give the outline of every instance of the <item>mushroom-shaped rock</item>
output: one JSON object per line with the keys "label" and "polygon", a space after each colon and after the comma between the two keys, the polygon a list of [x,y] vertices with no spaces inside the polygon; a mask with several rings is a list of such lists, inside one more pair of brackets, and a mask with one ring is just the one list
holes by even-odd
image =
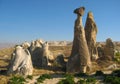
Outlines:
{"label": "mushroom-shaped rock", "polygon": [[96,40],[97,28],[96,24],[94,20],[93,13],[92,12],[88,12],[87,18],[85,26],[85,34],[87,43],[89,50],[90,55],[92,60],[96,60],[98,57],[98,53],[96,44]]}
{"label": "mushroom-shaped rock", "polygon": [[91,62],[89,52],[85,36],[85,34],[82,22],[82,16],[84,13],[85,8],[84,7],[80,7],[80,8],[75,9],[74,13],[78,14],[77,15],[77,18],[75,22],[74,31],[74,38],[73,42],[72,51],[70,56],[68,60],[67,67],[67,72],[74,72],[72,73],[76,72],[80,72],[84,73],[88,71],[89,68],[90,70]]}
{"label": "mushroom-shaped rock", "polygon": [[32,61],[31,60],[31,56],[28,50],[27,49],[23,49],[21,46],[17,46],[12,56],[9,66],[8,70],[8,74],[14,74],[27,75],[32,75],[33,71]]}

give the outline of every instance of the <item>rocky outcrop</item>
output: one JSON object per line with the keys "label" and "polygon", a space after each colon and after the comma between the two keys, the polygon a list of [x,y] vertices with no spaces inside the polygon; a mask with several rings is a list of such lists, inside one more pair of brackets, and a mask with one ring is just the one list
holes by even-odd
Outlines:
{"label": "rocky outcrop", "polygon": [[66,66],[66,62],[64,60],[64,56],[65,58],[64,54],[59,54],[54,61],[54,65],[58,67],[64,68],[65,70]]}
{"label": "rocky outcrop", "polygon": [[53,65],[50,63],[53,63],[54,59],[54,57],[52,53],[50,52],[48,42],[45,42],[43,45],[42,50],[43,48],[42,52],[43,50],[42,55],[42,67],[45,67]]}
{"label": "rocky outcrop", "polygon": [[28,49],[30,46],[29,42],[25,41],[27,42],[22,43],[22,45],[21,45],[24,49]]}
{"label": "rocky outcrop", "polygon": [[31,42],[30,48],[29,49],[31,54],[33,66],[36,67],[41,67],[42,65],[42,53],[43,51],[42,46],[44,42],[41,40],[38,40]]}
{"label": "rocky outcrop", "polygon": [[96,24],[94,20],[93,13],[92,12],[88,12],[87,18],[85,26],[85,33],[87,44],[89,49],[90,57],[91,55],[91,60],[96,60],[98,57],[98,53],[96,44],[96,40],[97,28]]}
{"label": "rocky outcrop", "polygon": [[104,48],[104,56],[107,57],[111,58],[112,61],[114,58],[115,45],[114,44],[112,41],[113,40],[109,38],[106,40],[106,44]]}
{"label": "rocky outcrop", "polygon": [[30,50],[32,58],[33,66],[35,67],[39,67],[37,68],[41,67],[45,67],[50,66],[54,59],[53,55],[50,51],[49,49],[49,45],[48,42],[44,42],[41,40],[38,40],[34,41],[31,43]]}
{"label": "rocky outcrop", "polygon": [[88,71],[88,67],[90,70],[91,64],[91,62],[88,48],[85,36],[85,34],[82,22],[82,17],[84,13],[85,8],[83,7],[81,7],[76,9],[75,8],[74,13],[77,14],[77,18],[75,22],[74,33],[74,37],[72,49],[71,56],[69,58],[67,65],[67,72],[82,72],[84,73]]}
{"label": "rocky outcrop", "polygon": [[32,61],[31,60],[31,56],[28,50],[27,49],[23,49],[23,47],[19,46],[17,46],[12,56],[9,66],[8,70],[8,74],[14,74],[27,75],[32,75],[33,71]]}

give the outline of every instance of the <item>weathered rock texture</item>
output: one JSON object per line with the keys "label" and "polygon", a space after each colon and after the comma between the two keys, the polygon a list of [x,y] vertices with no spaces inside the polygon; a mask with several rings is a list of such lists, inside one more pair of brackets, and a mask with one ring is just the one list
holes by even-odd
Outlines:
{"label": "weathered rock texture", "polygon": [[64,60],[64,56],[65,58],[64,54],[59,54],[54,61],[54,64],[56,67],[60,67],[65,69],[66,67],[66,62]]}
{"label": "weathered rock texture", "polygon": [[43,45],[42,50],[43,48],[42,52],[43,50],[42,55],[42,67],[52,66],[51,65],[51,63],[53,63],[54,58],[52,53],[49,51],[49,47],[48,42],[45,42]]}
{"label": "weathered rock texture", "polygon": [[85,33],[87,44],[89,49],[90,57],[91,55],[91,60],[96,60],[98,57],[98,53],[96,44],[96,40],[97,28],[96,24],[94,20],[94,18],[92,12],[88,12],[87,18],[85,26]]}
{"label": "weathered rock texture", "polygon": [[34,41],[31,43],[30,50],[32,57],[33,66],[35,67],[39,67],[37,68],[42,67],[46,67],[50,65],[51,65],[52,61],[53,63],[54,58],[52,53],[50,52],[48,42],[44,42],[41,40],[37,40],[35,41]]}
{"label": "weathered rock texture", "polygon": [[23,42],[25,43],[21,43],[23,44],[21,45],[24,49],[28,49],[30,46],[31,45],[27,42]]}
{"label": "weathered rock texture", "polygon": [[85,8],[84,7],[80,7],[80,8],[75,9],[74,13],[77,14],[77,18],[75,22],[74,33],[74,37],[72,49],[71,55],[68,61],[67,66],[67,72],[84,72],[84,74],[87,70],[87,68],[90,68],[91,62],[88,48],[85,36],[85,34],[82,22],[82,17],[84,13]]}
{"label": "weathered rock texture", "polygon": [[21,46],[17,46],[12,56],[9,66],[8,70],[8,74],[14,74],[27,75],[32,75],[33,71],[32,61],[31,60],[31,56],[28,50],[27,49],[23,49]]}
{"label": "weathered rock texture", "polygon": [[107,57],[111,58],[112,61],[114,58],[115,45],[114,44],[110,38],[109,37],[106,41],[106,44],[104,48],[104,56]]}
{"label": "weathered rock texture", "polygon": [[34,67],[41,67],[42,65],[42,56],[43,48],[42,50],[43,41],[41,40],[38,40],[31,42],[31,45],[29,49],[32,57],[32,62]]}

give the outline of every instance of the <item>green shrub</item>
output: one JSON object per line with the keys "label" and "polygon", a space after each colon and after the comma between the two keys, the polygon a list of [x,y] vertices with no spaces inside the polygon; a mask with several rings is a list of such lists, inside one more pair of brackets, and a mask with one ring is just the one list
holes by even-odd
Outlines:
{"label": "green shrub", "polygon": [[12,76],[14,77],[10,78],[9,84],[23,84],[27,81],[23,78],[25,77],[19,76]]}
{"label": "green shrub", "polygon": [[116,84],[120,84],[120,78],[118,77],[112,76],[108,76],[106,77],[105,77],[104,81],[105,83]]}
{"label": "green shrub", "polygon": [[116,56],[120,56],[120,52],[116,52],[115,55]]}
{"label": "green shrub", "polygon": [[42,82],[46,79],[51,79],[52,77],[51,76],[47,74],[44,74],[40,76],[37,80],[37,82],[42,83],[44,83]]}
{"label": "green shrub", "polygon": [[114,76],[120,77],[120,69],[116,70],[115,69],[112,73],[113,77]]}
{"label": "green shrub", "polygon": [[96,79],[94,78],[88,77],[90,78],[84,79],[79,79],[77,83],[78,84],[96,84]]}
{"label": "green shrub", "polygon": [[64,76],[66,78],[61,80],[56,84],[75,84],[74,80],[74,76],[69,74],[67,74]]}
{"label": "green shrub", "polygon": [[120,63],[120,52],[116,52],[115,55],[114,61],[118,63]]}
{"label": "green shrub", "polygon": [[86,79],[86,83],[89,84],[90,83],[91,84],[95,84],[96,82],[96,78],[92,78],[90,77]]}
{"label": "green shrub", "polygon": [[33,76],[32,75],[28,75],[27,78],[32,80],[33,78]]}
{"label": "green shrub", "polygon": [[78,79],[80,80],[76,83],[79,84],[86,84],[86,80],[84,79]]}
{"label": "green shrub", "polygon": [[95,76],[104,76],[104,73],[101,71],[96,71]]}

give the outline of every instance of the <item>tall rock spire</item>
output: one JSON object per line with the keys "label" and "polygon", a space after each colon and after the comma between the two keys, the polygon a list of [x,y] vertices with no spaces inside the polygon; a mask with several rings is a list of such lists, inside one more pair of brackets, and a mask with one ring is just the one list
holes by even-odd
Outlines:
{"label": "tall rock spire", "polygon": [[90,55],[92,60],[96,60],[98,57],[98,53],[96,45],[96,40],[97,28],[96,24],[94,20],[93,13],[92,12],[88,12],[87,18],[85,26],[85,34],[87,43],[89,50]]}
{"label": "tall rock spire", "polygon": [[81,7],[76,9],[75,8],[74,13],[77,14],[77,18],[75,22],[74,31],[74,37],[72,49],[71,55],[68,61],[67,66],[67,72],[80,72],[84,73],[86,72],[88,67],[90,68],[91,63],[90,58],[89,52],[85,36],[84,28],[82,22],[82,17],[84,13],[85,8],[83,7]]}

